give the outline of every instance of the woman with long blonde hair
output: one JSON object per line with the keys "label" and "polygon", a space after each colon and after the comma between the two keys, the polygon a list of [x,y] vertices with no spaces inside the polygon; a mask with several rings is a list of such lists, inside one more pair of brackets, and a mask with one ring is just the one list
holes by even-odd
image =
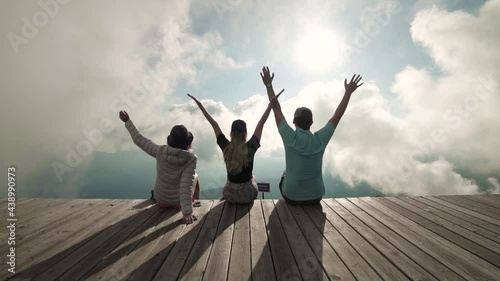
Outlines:
{"label": "woman with long blonde hair", "polygon": [[[188,94],[189,97],[193,99],[198,106],[213,129],[217,139],[217,143],[222,150],[227,172],[227,181],[223,189],[223,196],[226,201],[230,203],[250,203],[257,198],[258,190],[256,180],[253,174],[253,168],[254,156],[260,145],[260,140],[264,125],[268,118],[271,110],[270,103],[259,121],[251,138],[247,142],[247,130],[246,123],[242,120],[236,120],[232,123],[230,136],[231,140],[230,142],[222,132],[218,124],[205,109],[201,102],[194,97]],[[283,90],[276,96],[277,99]]]}

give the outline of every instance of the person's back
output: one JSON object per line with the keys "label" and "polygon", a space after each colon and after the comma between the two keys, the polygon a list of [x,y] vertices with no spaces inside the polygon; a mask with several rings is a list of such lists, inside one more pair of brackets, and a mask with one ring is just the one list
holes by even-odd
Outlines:
{"label": "person's back", "polygon": [[197,160],[197,156],[192,152],[191,145],[194,138],[192,134],[182,125],[177,125],[173,127],[167,139],[167,145],[158,145],[149,139],[143,136],[137,129],[125,111],[120,111],[119,116],[124,123],[131,136],[134,143],[145,152],[156,159],[157,165],[157,175],[152,198],[159,207],[165,207],[180,208],[183,215],[183,221],[186,223],[192,223],[194,219],[192,207],[192,201],[199,198],[199,184],[196,172]]}
{"label": "person's back", "polygon": [[324,196],[325,191],[322,174],[322,162],[324,153],[327,145],[333,134],[335,128],[329,123],[316,133],[297,127],[295,131],[287,124],[286,120],[282,120],[278,127],[281,136],[285,147],[286,175],[282,182],[282,194],[291,200],[296,201],[316,200]]}
{"label": "person's back", "polygon": [[253,174],[253,167],[254,157],[256,152],[260,146],[260,140],[258,136],[253,135],[248,142],[246,139],[247,131],[245,122],[241,120],[237,120],[233,122],[231,130],[231,142],[222,133],[217,136],[217,142],[223,153],[227,174],[227,181],[223,189],[223,196],[225,200],[231,203],[249,203],[256,199],[258,193],[256,180]]}
{"label": "person's back", "polygon": [[319,202],[325,194],[325,189],[322,174],[322,162],[324,151],[348,105],[351,94],[364,83],[358,84],[362,78],[360,75],[354,75],[349,83],[344,79],[345,94],[343,98],[332,117],[325,126],[314,134],[310,132],[310,127],[313,123],[312,112],[305,107],[297,108],[294,116],[295,132],[287,123],[273,89],[272,82],[274,78],[274,73],[271,75],[268,67],[263,67],[261,74],[262,80],[267,89],[268,97],[273,109],[277,126],[285,147],[286,168],[283,174],[279,185],[282,196],[288,203],[297,204],[314,204]]}
{"label": "person's back", "polygon": [[227,174],[227,181],[223,188],[223,198],[230,203],[250,203],[254,201],[258,194],[258,190],[256,180],[253,174],[253,167],[254,157],[256,152],[260,146],[260,139],[262,135],[262,130],[271,110],[270,103],[258,123],[252,136],[248,142],[246,141],[247,133],[246,123],[242,120],[235,120],[231,127],[230,142],[222,132],[217,122],[211,116],[200,102],[194,97],[188,94],[196,103],[214,130],[217,142],[223,153]]}
{"label": "person's back", "polygon": [[253,175],[253,167],[254,157],[256,152],[260,146],[260,141],[256,136],[252,136],[249,141],[245,141],[246,137],[244,135],[239,139],[233,136],[239,133],[231,132],[231,141],[229,141],[222,132],[217,138],[217,143],[223,153],[225,163],[227,172],[227,179],[233,183],[241,183],[249,181]]}
{"label": "person's back", "polygon": [[181,207],[181,199],[183,199],[191,205],[192,198],[191,197],[192,193],[191,188],[185,188],[193,186],[191,174],[185,172],[196,168],[197,157],[192,151],[191,149],[187,150],[177,148],[166,145],[162,145],[158,154],[156,157],[157,167],[157,175],[154,190],[154,196],[159,205],[175,207]]}

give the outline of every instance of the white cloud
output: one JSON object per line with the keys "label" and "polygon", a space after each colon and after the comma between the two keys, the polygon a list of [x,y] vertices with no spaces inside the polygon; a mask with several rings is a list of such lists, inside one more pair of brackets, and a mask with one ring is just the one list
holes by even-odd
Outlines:
{"label": "white cloud", "polygon": [[[397,100],[406,110],[404,119],[398,119],[385,110],[381,103],[372,102],[372,107],[365,103],[356,115],[353,111],[361,97],[354,97],[333,141],[333,145],[326,159],[327,167],[339,175],[343,180],[352,185],[360,181],[365,181],[385,192],[419,195],[438,194],[462,194],[479,192],[476,183],[461,176],[456,170],[466,170],[482,176],[499,173],[498,146],[494,144],[500,137],[498,84],[500,77],[497,66],[500,62],[497,51],[500,43],[492,33],[498,23],[491,14],[500,15],[500,1],[490,1],[481,10],[477,18],[462,11],[449,12],[435,7],[418,13],[412,24],[412,34],[415,41],[427,47],[432,57],[445,74],[440,77],[432,76],[429,72],[410,66],[396,75],[392,90],[398,94]],[[386,118],[378,118],[374,112]]]}
{"label": "white cloud", "polygon": [[500,192],[500,184],[498,180],[498,179],[491,177],[487,179],[491,186],[493,190],[490,192],[494,194],[499,194]]}
{"label": "white cloud", "polygon": [[413,11],[416,13],[424,9],[428,9],[434,7],[432,6],[443,7],[445,6],[445,0],[418,0],[414,2],[413,7]]}
{"label": "white cloud", "polygon": [[499,0],[487,1],[481,8],[477,17],[464,11],[458,10],[453,12],[449,12],[441,8],[434,7],[430,9],[424,10],[418,13],[412,24],[411,31],[414,41],[428,48],[437,65],[444,71],[454,74],[481,75],[487,77],[497,73],[496,65],[491,62],[500,60],[500,55],[497,51],[497,47],[500,43],[500,39],[496,35],[496,31],[500,24],[497,19],[500,6]]}
{"label": "white cloud", "polygon": [[[111,120],[114,131],[104,135],[102,142],[92,146],[92,151],[114,151],[122,148],[127,138],[123,137],[122,124],[118,119],[118,110],[125,109],[134,117],[134,121],[146,127],[145,134],[150,133],[163,124],[162,107],[169,104],[168,99],[180,79],[196,80],[198,75],[207,75],[197,71],[197,64],[201,63],[219,68],[238,68],[246,66],[226,56],[219,48],[223,41],[217,32],[209,32],[199,35],[194,34],[189,23],[190,1],[166,2],[149,1],[142,3],[131,1],[112,2],[88,1],[84,3],[74,1],[60,7],[48,24],[40,28],[37,34],[26,44],[20,45],[18,55],[14,52],[9,41],[2,41],[3,52],[0,56],[10,70],[0,77],[2,92],[8,93],[0,109],[2,121],[1,130],[8,133],[2,139],[2,161],[22,167],[27,175],[56,161],[66,165],[67,146],[76,150],[79,144],[88,140],[83,131],[98,130],[101,122]],[[29,17],[41,10],[37,3],[16,3],[6,2],[2,4],[2,34],[14,32],[22,35],[23,17]]]}

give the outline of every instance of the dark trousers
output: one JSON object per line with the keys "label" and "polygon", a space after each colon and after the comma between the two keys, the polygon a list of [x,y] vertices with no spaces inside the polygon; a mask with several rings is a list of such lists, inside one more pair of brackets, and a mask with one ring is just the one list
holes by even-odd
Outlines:
{"label": "dark trousers", "polygon": [[280,192],[285,201],[290,204],[295,205],[304,205],[319,204],[319,202],[323,199],[321,198],[309,200],[298,201],[292,200],[288,198],[284,195],[282,191],[284,178],[285,178],[285,174],[282,175],[284,176],[282,176],[279,184]]}

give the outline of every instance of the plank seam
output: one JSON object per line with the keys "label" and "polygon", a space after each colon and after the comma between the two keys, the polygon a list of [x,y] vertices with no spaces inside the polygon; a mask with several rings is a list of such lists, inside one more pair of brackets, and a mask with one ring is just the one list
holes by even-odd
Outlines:
{"label": "plank seam", "polygon": [[[379,277],[382,281],[384,279],[382,276],[360,252],[353,245],[342,233],[334,224],[327,219],[326,220],[337,232],[349,245],[358,255],[361,259],[362,258],[365,262]],[[348,223],[341,216],[340,217],[336,211],[324,200],[322,200],[326,206],[334,212],[346,223]],[[354,274],[353,276],[356,278]]]}

